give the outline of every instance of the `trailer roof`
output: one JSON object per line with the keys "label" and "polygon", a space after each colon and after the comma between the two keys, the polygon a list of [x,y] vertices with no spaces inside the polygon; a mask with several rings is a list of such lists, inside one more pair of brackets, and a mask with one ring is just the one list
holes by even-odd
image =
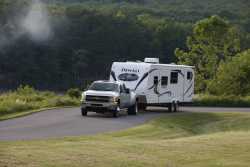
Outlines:
{"label": "trailer roof", "polygon": [[161,66],[174,67],[178,67],[191,68],[196,68],[193,66],[184,65],[170,64],[153,64],[151,65],[157,66]]}
{"label": "trailer roof", "polygon": [[184,65],[170,64],[154,64],[142,62],[136,62],[128,61],[126,62],[115,62],[113,63],[117,63],[121,64],[119,63],[124,64],[122,63],[129,64],[135,64],[139,65],[152,66],[160,66],[171,67],[175,67],[190,68],[196,68],[193,66]]}

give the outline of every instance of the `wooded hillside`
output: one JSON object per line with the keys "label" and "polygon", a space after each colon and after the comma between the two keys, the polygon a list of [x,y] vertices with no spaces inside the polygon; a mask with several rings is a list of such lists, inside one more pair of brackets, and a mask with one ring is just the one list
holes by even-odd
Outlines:
{"label": "wooded hillside", "polygon": [[[159,57],[163,63],[178,62],[175,53],[176,48],[187,49],[186,42],[187,37],[192,34],[193,25],[200,20],[214,15],[218,15],[222,18],[229,21],[232,26],[236,27],[240,34],[242,51],[249,48],[250,17],[249,6],[250,2],[246,0],[232,1],[234,0],[160,0],[138,0],[134,1],[126,0],[94,0],[90,1],[82,0],[59,0],[49,1],[45,6],[47,10],[46,15],[48,25],[44,27],[28,27],[30,23],[27,17],[30,11],[30,0],[18,2],[11,0],[2,0],[0,3],[0,77],[1,89],[10,89],[18,87],[21,84],[27,84],[39,89],[50,89],[63,90],[72,87],[81,87],[91,80],[108,78],[110,67],[112,61],[141,60],[145,57]],[[44,34],[35,37],[34,34],[38,29],[46,30],[48,37]],[[23,19],[26,24],[20,23]]]}

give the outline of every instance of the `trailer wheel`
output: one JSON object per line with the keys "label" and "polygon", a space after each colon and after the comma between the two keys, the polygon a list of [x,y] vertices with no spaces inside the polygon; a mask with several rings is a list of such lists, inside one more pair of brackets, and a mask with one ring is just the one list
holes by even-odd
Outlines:
{"label": "trailer wheel", "polygon": [[169,112],[177,112],[178,108],[178,103],[173,101],[172,103],[168,105],[168,108]]}
{"label": "trailer wheel", "polygon": [[141,110],[146,111],[147,106],[145,105],[147,104],[139,103],[138,105],[138,109]]}
{"label": "trailer wheel", "polygon": [[180,111],[179,107],[179,103],[178,100],[175,104],[175,112],[179,112]]}
{"label": "trailer wheel", "polygon": [[171,103],[169,104],[168,105],[168,112],[172,112],[172,103]]}
{"label": "trailer wheel", "polygon": [[136,101],[135,104],[128,108],[128,115],[137,115],[138,111],[138,104]]}
{"label": "trailer wheel", "polygon": [[82,116],[87,116],[88,111],[86,109],[82,108],[81,107],[81,112]]}
{"label": "trailer wheel", "polygon": [[177,112],[178,110],[178,103],[177,102],[173,102],[173,112]]}

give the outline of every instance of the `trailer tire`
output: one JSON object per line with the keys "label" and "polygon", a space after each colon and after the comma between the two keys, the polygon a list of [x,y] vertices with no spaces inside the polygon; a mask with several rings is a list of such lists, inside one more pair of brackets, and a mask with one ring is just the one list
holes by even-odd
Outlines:
{"label": "trailer tire", "polygon": [[175,112],[179,112],[180,111],[179,108],[179,103],[178,100],[175,104]]}
{"label": "trailer tire", "polygon": [[81,107],[81,112],[82,116],[87,116],[88,111],[86,109],[82,108]]}
{"label": "trailer tire", "polygon": [[177,112],[177,103],[175,102],[173,102],[173,112]]}
{"label": "trailer tire", "polygon": [[178,108],[178,106],[177,102],[174,102],[174,101],[168,105],[168,108],[169,112],[177,112]]}
{"label": "trailer tire", "polygon": [[136,101],[135,104],[128,108],[128,115],[137,115],[138,111],[138,104]]}
{"label": "trailer tire", "polygon": [[146,111],[147,105],[143,103],[139,103],[138,105],[138,109],[141,110]]}
{"label": "trailer tire", "polygon": [[171,103],[169,104],[168,105],[168,112],[172,112],[172,103]]}

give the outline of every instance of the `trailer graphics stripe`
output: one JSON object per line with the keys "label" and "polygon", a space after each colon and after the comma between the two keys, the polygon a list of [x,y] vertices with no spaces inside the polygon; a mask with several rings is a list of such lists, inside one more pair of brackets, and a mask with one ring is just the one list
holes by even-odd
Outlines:
{"label": "trailer graphics stripe", "polygon": [[158,85],[161,81],[162,80],[158,80],[158,83],[155,84],[149,88],[147,89],[150,90],[154,88],[154,93],[158,95],[158,97],[160,97],[166,94],[169,94],[167,95],[172,96],[172,92],[171,91],[167,91],[162,93],[159,93],[158,89]]}
{"label": "trailer graphics stripe", "polygon": [[160,94],[159,97],[164,95],[167,94],[170,96],[172,96],[172,92],[171,91],[167,91],[165,92]]}
{"label": "trailer graphics stripe", "polygon": [[181,70],[172,70],[172,72],[177,72],[184,78],[185,75],[183,74]]}
{"label": "trailer graphics stripe", "polygon": [[184,95],[185,96],[189,91],[192,87],[193,85],[193,81],[191,84],[185,92]]}
{"label": "trailer graphics stripe", "polygon": [[157,69],[151,69],[149,72],[145,73],[141,79],[137,84],[134,90],[136,90],[139,86],[148,76],[148,75],[154,71],[159,70]]}
{"label": "trailer graphics stripe", "polygon": [[116,81],[117,81],[115,74],[115,72],[113,71],[111,71],[111,75],[115,82]]}

